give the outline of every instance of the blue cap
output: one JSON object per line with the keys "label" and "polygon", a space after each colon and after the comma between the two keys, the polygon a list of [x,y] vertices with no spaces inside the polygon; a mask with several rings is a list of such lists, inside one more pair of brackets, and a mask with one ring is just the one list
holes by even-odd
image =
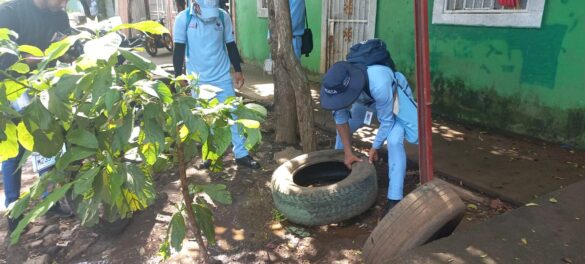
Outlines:
{"label": "blue cap", "polygon": [[359,96],[364,89],[367,82],[366,77],[367,71],[365,66],[360,64],[354,65],[345,61],[340,61],[331,66],[325,75],[323,79],[320,94],[321,108],[328,110],[337,110],[349,107],[352,103],[356,101]]}

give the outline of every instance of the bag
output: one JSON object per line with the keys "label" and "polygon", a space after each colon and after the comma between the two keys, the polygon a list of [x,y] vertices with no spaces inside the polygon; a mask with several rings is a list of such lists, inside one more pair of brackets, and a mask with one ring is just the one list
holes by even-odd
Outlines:
{"label": "bag", "polygon": [[395,72],[395,65],[392,59],[390,54],[387,49],[386,44],[382,40],[378,39],[371,39],[366,41],[362,42],[356,44],[351,47],[349,52],[346,57],[347,61],[353,64],[362,64],[367,66],[374,65],[382,65],[390,67]]}
{"label": "bag", "polygon": [[[191,7],[189,6],[185,11],[187,15],[188,16],[187,21],[185,28],[185,34],[186,38],[185,45],[185,51],[186,55],[184,56],[188,57],[189,56],[188,39],[188,33],[189,25],[191,21],[192,17],[191,12]],[[222,10],[218,8],[219,10],[219,20],[220,20],[224,30],[225,32],[224,15]],[[222,37],[224,37],[224,35],[222,32]]]}
{"label": "bag", "polygon": [[393,93],[393,111],[396,121],[402,125],[405,131],[405,138],[409,143],[418,144],[418,119],[417,104],[413,97],[412,90],[403,74],[399,72],[394,72]]}
{"label": "bag", "polygon": [[309,57],[309,54],[312,52],[313,48],[313,35],[311,30],[308,26],[308,21],[306,13],[306,7],[305,10],[305,25],[306,23],[305,29],[302,36],[301,37],[301,55],[306,55],[304,56]]}
{"label": "bag", "polygon": [[[405,138],[409,143],[418,144],[418,121],[417,104],[413,97],[412,90],[403,74],[395,70],[395,65],[383,41],[379,39],[372,39],[356,44],[350,48],[351,49],[346,57],[347,61],[353,64],[361,64],[366,66],[375,65],[383,65],[391,68],[394,74],[394,79],[392,84],[393,94],[393,111],[396,121],[402,125],[405,131]],[[365,89],[366,93],[373,99],[369,93],[369,89]]]}

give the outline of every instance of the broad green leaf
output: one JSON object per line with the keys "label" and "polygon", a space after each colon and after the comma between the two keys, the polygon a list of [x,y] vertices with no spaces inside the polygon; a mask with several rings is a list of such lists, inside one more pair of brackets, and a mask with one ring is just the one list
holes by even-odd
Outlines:
{"label": "broad green leaf", "polygon": [[91,227],[99,223],[99,199],[95,197],[94,197],[80,201],[77,207],[77,216],[79,216],[82,225],[86,227]]}
{"label": "broad green leaf", "polygon": [[6,90],[6,95],[8,100],[13,101],[17,100],[22,94],[26,92],[26,88],[21,84],[11,80],[5,80],[4,82],[4,86]]}
{"label": "broad green leaf", "polygon": [[90,190],[93,184],[95,178],[101,170],[103,168],[99,167],[94,167],[80,174],[74,186],[74,192],[73,190],[74,195],[78,195],[83,194]]}
{"label": "broad green leaf", "polygon": [[111,113],[113,105],[121,99],[121,96],[119,91],[115,89],[109,89],[106,93],[104,98],[107,111]]}
{"label": "broad green leaf", "polygon": [[207,185],[201,186],[202,189],[212,200],[223,204],[228,205],[232,204],[232,197],[229,191],[227,189],[226,191],[226,186],[222,184],[211,184]]}
{"label": "broad green leaf", "polygon": [[54,92],[54,94],[58,96],[61,100],[67,100],[73,91],[78,88],[77,82],[83,77],[80,75],[65,75],[61,77],[60,77],[58,81],[54,84],[50,92]]}
{"label": "broad green leaf", "polygon": [[117,52],[119,47],[122,42],[121,36],[116,33],[109,33],[105,35],[96,39],[93,39],[87,42],[84,46],[84,52],[87,57],[91,59],[100,60],[108,60]]}
{"label": "broad green leaf", "polygon": [[11,242],[13,245],[17,243],[19,239],[21,234],[26,226],[32,221],[38,217],[44,214],[57,202],[62,198],[63,198],[74,182],[71,182],[55,189],[44,199],[27,214],[20,221],[18,225],[14,231],[10,236]]}
{"label": "broad green leaf", "polygon": [[163,260],[167,260],[171,255],[170,245],[168,240],[168,236],[167,236],[161,245],[159,249],[158,254]]}
{"label": "broad green leaf", "polygon": [[17,140],[17,126],[10,121],[8,121],[4,132],[7,136],[7,140],[0,142],[0,162],[4,161],[10,158],[13,158],[17,156],[19,151],[19,148]]}
{"label": "broad green leaf", "polygon": [[111,32],[119,31],[119,30],[131,28],[131,29],[135,29],[143,32],[148,33],[159,35],[165,34],[166,33],[170,33],[166,27],[155,21],[148,20],[140,22],[136,23],[128,24],[123,24],[118,26],[111,30]]}
{"label": "broad green leaf", "polygon": [[238,119],[237,122],[238,123],[242,124],[244,127],[249,128],[256,129],[260,127],[260,122],[259,122],[255,120],[245,119]]}
{"label": "broad green leaf", "polygon": [[155,64],[141,56],[135,53],[128,51],[124,50],[120,50],[120,51],[124,58],[137,67],[141,70],[146,71],[150,71],[156,69],[156,64]]}
{"label": "broad green leaf", "polygon": [[97,149],[98,147],[98,141],[95,135],[92,133],[86,130],[82,129],[76,129],[71,131],[70,131],[67,137],[68,142],[80,146],[90,149]]}
{"label": "broad green leaf", "polygon": [[151,178],[144,174],[144,173],[140,168],[133,164],[129,164],[127,168],[128,175],[126,185],[131,191],[135,193],[140,202],[143,207],[137,209],[141,210],[154,202],[155,195],[155,191],[153,183]]}
{"label": "broad green leaf", "polygon": [[247,128],[245,129],[246,133],[246,138],[245,145],[246,149],[250,150],[254,148],[261,140],[261,134],[260,129]]}
{"label": "broad green leaf", "polygon": [[186,229],[185,222],[183,216],[181,212],[175,212],[172,217],[169,225],[170,231],[170,243],[174,250],[177,252],[181,251],[184,238],[185,238],[186,233]]}
{"label": "broad green leaf", "polygon": [[53,114],[57,117],[63,121],[69,121],[72,117],[73,114],[72,111],[71,105],[64,103],[69,101],[68,100],[64,100],[57,95],[56,93],[56,89],[51,89],[48,91],[49,95],[49,103],[48,108],[49,112]]}
{"label": "broad green leaf", "polygon": [[9,209],[9,214],[11,218],[16,219],[20,217],[28,207],[29,206],[31,197],[30,192],[25,192],[27,193],[22,194],[17,201],[11,204],[8,209]]}
{"label": "broad green leaf", "polygon": [[74,36],[69,36],[57,42],[52,43],[48,48],[44,51],[45,57],[39,64],[38,69],[41,70],[45,69],[48,64],[64,55],[69,49],[81,36],[76,35]]}
{"label": "broad green leaf", "polygon": [[61,150],[65,140],[65,137],[63,129],[57,122],[52,123],[47,131],[43,131],[39,129],[35,130],[31,130],[27,123],[27,129],[32,132],[33,137],[36,142],[43,142],[43,144],[35,144],[35,151],[46,157],[51,157],[57,155]]}
{"label": "broad green leaf", "polygon": [[42,175],[37,181],[31,188],[30,194],[32,200],[36,200],[40,198],[45,192],[47,189],[49,182],[49,180],[53,178],[54,176],[54,170],[50,170],[50,171]]}
{"label": "broad green leaf", "polygon": [[172,98],[172,94],[169,88],[163,82],[159,81],[140,80],[142,81],[140,81],[135,83],[136,87],[142,90],[146,93],[154,97],[158,98],[164,103],[172,103],[173,99]]}
{"label": "broad green leaf", "polygon": [[74,67],[69,67],[65,68],[61,68],[59,69],[55,72],[55,77],[62,77],[64,76],[77,74],[77,72]]}
{"label": "broad green leaf", "polygon": [[142,210],[144,210],[149,204],[145,201],[139,198],[137,194],[132,192],[126,188],[122,188],[122,192],[124,200],[130,212],[134,212]]}
{"label": "broad green leaf", "polygon": [[221,127],[217,127],[213,128],[213,134],[212,138],[214,147],[217,154],[222,155],[227,149],[231,143],[232,139],[232,136],[231,131],[229,126],[225,126]]}
{"label": "broad green leaf", "polygon": [[81,147],[72,147],[72,148],[66,151],[62,156],[58,158],[56,164],[56,168],[59,170],[64,170],[73,162],[78,160],[82,160],[86,158],[90,157],[96,154],[96,150],[92,149],[89,149]]}
{"label": "broad green leaf", "polygon": [[210,244],[215,244],[215,229],[213,221],[213,216],[211,210],[203,205],[197,204],[193,204],[192,207],[194,209],[195,215],[196,220],[199,227]]}
{"label": "broad green leaf", "polygon": [[194,158],[198,155],[198,150],[200,147],[198,143],[190,138],[187,139],[187,140],[183,142],[183,149],[184,159],[188,161],[188,160],[192,160]]}
{"label": "broad green leaf", "polygon": [[112,85],[113,78],[112,75],[111,68],[107,67],[106,68],[102,68],[98,70],[92,85],[92,103],[96,103],[98,99],[106,94]]}
{"label": "broad green leaf", "polygon": [[51,114],[45,107],[41,102],[38,97],[33,99],[30,105],[27,106],[24,111],[24,121],[28,128],[30,132],[34,133],[35,131],[30,129],[30,124],[27,124],[27,122],[33,122],[37,124],[41,130],[48,131],[53,121],[53,118]]}
{"label": "broad green leaf", "polygon": [[267,116],[267,112],[266,108],[261,105],[252,103],[248,103],[250,104],[246,104],[245,107],[258,113],[264,118]]}
{"label": "broad green leaf", "polygon": [[113,200],[115,201],[122,197],[119,195],[123,192],[121,188],[125,177],[127,172],[123,170],[123,168],[118,167],[117,170],[112,172],[107,175],[109,175],[110,183],[109,187],[112,197]]}
{"label": "broad green leaf", "polygon": [[10,40],[10,37],[17,38],[18,38],[18,34],[15,32],[7,28],[0,28],[0,40]]}
{"label": "broad green leaf", "polygon": [[25,74],[29,72],[30,71],[30,67],[26,64],[22,63],[15,63],[8,69],[14,71],[20,74]]}
{"label": "broad green leaf", "polygon": [[34,46],[28,45],[20,45],[18,48],[19,52],[27,53],[33,56],[38,57],[43,57],[44,55],[43,51],[42,51],[38,48]]}
{"label": "broad green leaf", "polygon": [[155,145],[155,143],[150,142],[143,144],[140,148],[141,152],[145,159],[146,163],[150,165],[154,165],[157,159],[158,154],[157,149]]}
{"label": "broad green leaf", "polygon": [[133,116],[133,112],[129,112],[124,118],[124,122],[122,126],[116,128],[112,145],[112,149],[116,151],[121,150],[128,144],[131,136],[134,122]]}
{"label": "broad green leaf", "polygon": [[32,151],[34,150],[34,139],[30,132],[28,130],[23,122],[20,122],[17,127],[18,138],[18,142],[27,150]]}

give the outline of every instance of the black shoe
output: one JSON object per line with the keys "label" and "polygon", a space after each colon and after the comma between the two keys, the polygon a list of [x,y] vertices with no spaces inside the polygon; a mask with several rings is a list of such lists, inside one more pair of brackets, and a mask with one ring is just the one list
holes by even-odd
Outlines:
{"label": "black shoe", "polygon": [[10,234],[11,233],[15,230],[18,225],[18,224],[22,218],[22,216],[16,219],[15,219],[8,217],[7,218],[8,226]]}
{"label": "black shoe", "polygon": [[56,216],[62,218],[67,218],[72,216],[73,215],[72,212],[61,207],[59,203],[57,202],[56,204],[51,207],[48,211],[50,213],[51,213]]}
{"label": "black shoe", "polygon": [[205,169],[209,169],[211,166],[211,160],[204,160],[198,165],[198,169],[202,170]]}
{"label": "black shoe", "polygon": [[392,200],[388,199],[386,204],[383,210],[383,213],[381,217],[382,218],[394,207],[401,201],[399,200]]}
{"label": "black shoe", "polygon": [[249,155],[244,157],[236,159],[236,164],[238,165],[242,165],[252,169],[258,169],[260,168],[260,164],[250,156]]}

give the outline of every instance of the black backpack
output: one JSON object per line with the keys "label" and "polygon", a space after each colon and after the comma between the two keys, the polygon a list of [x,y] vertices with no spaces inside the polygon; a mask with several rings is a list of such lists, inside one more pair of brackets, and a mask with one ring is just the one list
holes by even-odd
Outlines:
{"label": "black backpack", "polygon": [[305,9],[305,21],[306,26],[302,36],[301,37],[302,44],[301,45],[301,55],[306,55],[304,56],[309,57],[309,54],[312,52],[313,48],[313,35],[311,30],[308,26],[308,21],[306,13],[306,7]]}

